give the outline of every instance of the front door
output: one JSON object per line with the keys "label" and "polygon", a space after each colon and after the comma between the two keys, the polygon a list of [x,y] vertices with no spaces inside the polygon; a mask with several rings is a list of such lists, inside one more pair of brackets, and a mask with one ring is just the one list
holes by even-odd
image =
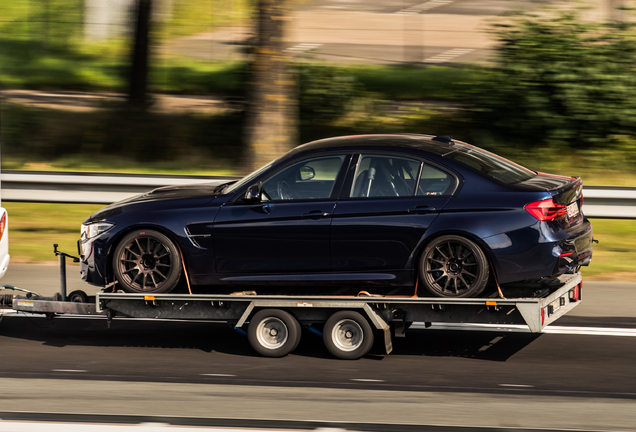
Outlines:
{"label": "front door", "polygon": [[330,267],[330,256],[329,239],[331,220],[339,191],[337,185],[341,185],[349,155],[331,155],[307,159],[289,164],[274,173],[262,182],[260,203],[247,203],[240,198],[226,204],[218,211],[213,228],[213,239],[216,271],[220,273],[283,273],[328,271]]}

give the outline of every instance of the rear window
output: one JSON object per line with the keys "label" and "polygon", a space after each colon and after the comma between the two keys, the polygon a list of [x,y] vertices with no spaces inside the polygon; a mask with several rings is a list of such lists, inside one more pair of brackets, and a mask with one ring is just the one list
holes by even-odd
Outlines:
{"label": "rear window", "polygon": [[463,147],[443,157],[450,159],[496,181],[507,184],[514,184],[522,182],[536,176],[536,173],[515,163],[496,155],[474,147]]}

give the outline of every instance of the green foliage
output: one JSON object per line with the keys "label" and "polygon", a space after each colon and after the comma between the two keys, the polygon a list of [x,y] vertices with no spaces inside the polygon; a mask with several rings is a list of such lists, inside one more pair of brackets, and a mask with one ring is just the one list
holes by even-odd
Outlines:
{"label": "green foliage", "polygon": [[82,31],[83,12],[84,0],[11,0],[0,2],[0,33],[24,40],[37,40],[50,44],[66,43],[72,39],[78,37]]}
{"label": "green foliage", "polygon": [[176,164],[182,164],[184,168],[198,168],[204,165],[228,166],[234,164],[241,150],[240,139],[243,119],[241,114],[233,113],[221,115],[183,114],[165,114],[143,109],[133,109],[121,103],[95,110],[78,112],[50,109],[39,109],[4,103],[2,107],[2,150],[4,158],[34,162],[50,162],[62,159],[72,162],[73,157],[82,160],[98,159],[105,162],[112,161],[115,169],[119,160],[133,162],[143,168],[147,164],[157,165],[165,161]]}
{"label": "green foliage", "polygon": [[419,66],[407,66],[397,65],[393,66],[379,65],[362,65],[358,66],[341,66],[340,69],[346,73],[351,75],[368,91],[378,93],[382,99],[442,101],[451,101],[460,100],[465,87],[474,85],[477,80],[481,79],[481,71],[472,68],[464,67],[432,66],[423,67]]}
{"label": "green foliage", "polygon": [[362,88],[353,76],[334,67],[305,63],[298,65],[299,94],[298,101],[301,122],[310,123],[324,123],[335,120],[347,112],[354,100],[362,95]]}
{"label": "green foliage", "polygon": [[606,146],[611,135],[633,135],[636,130],[636,39],[631,24],[592,24],[581,22],[575,14],[565,13],[556,18],[526,17],[509,26],[502,26],[498,32],[501,45],[498,52],[498,63],[496,67],[485,71],[480,82],[466,91],[466,98],[476,126],[486,128],[501,141],[577,148]]}
{"label": "green foliage", "polygon": [[164,36],[169,38],[187,36],[207,31],[210,31],[221,26],[231,25],[239,21],[245,20],[249,18],[252,11],[252,1],[248,0],[181,0],[173,2],[172,18],[162,25]]}

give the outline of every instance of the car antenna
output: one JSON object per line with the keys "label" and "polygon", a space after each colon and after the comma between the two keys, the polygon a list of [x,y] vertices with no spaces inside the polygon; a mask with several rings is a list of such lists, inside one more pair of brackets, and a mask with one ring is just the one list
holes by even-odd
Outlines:
{"label": "car antenna", "polygon": [[447,135],[439,135],[441,136],[436,136],[431,140],[439,141],[450,145],[454,145],[455,144],[451,136]]}

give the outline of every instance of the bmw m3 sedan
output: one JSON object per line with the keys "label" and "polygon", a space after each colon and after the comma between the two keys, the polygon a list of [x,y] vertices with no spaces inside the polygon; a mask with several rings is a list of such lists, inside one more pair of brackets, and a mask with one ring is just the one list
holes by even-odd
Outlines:
{"label": "bmw m3 sedan", "polygon": [[84,220],[81,229],[80,249],[82,278],[93,285],[106,286],[115,283],[119,291],[151,294],[172,292],[183,278],[196,289],[197,285],[293,285],[302,290],[320,285],[414,287],[418,281],[421,295],[448,297],[477,297],[491,280],[501,284],[574,272],[592,260],[593,228],[583,213],[582,181],[578,178],[538,173],[474,146],[445,136],[413,135],[365,135],[325,139],[302,145],[238,181],[219,181],[187,186],[165,187],[107,206]]}

